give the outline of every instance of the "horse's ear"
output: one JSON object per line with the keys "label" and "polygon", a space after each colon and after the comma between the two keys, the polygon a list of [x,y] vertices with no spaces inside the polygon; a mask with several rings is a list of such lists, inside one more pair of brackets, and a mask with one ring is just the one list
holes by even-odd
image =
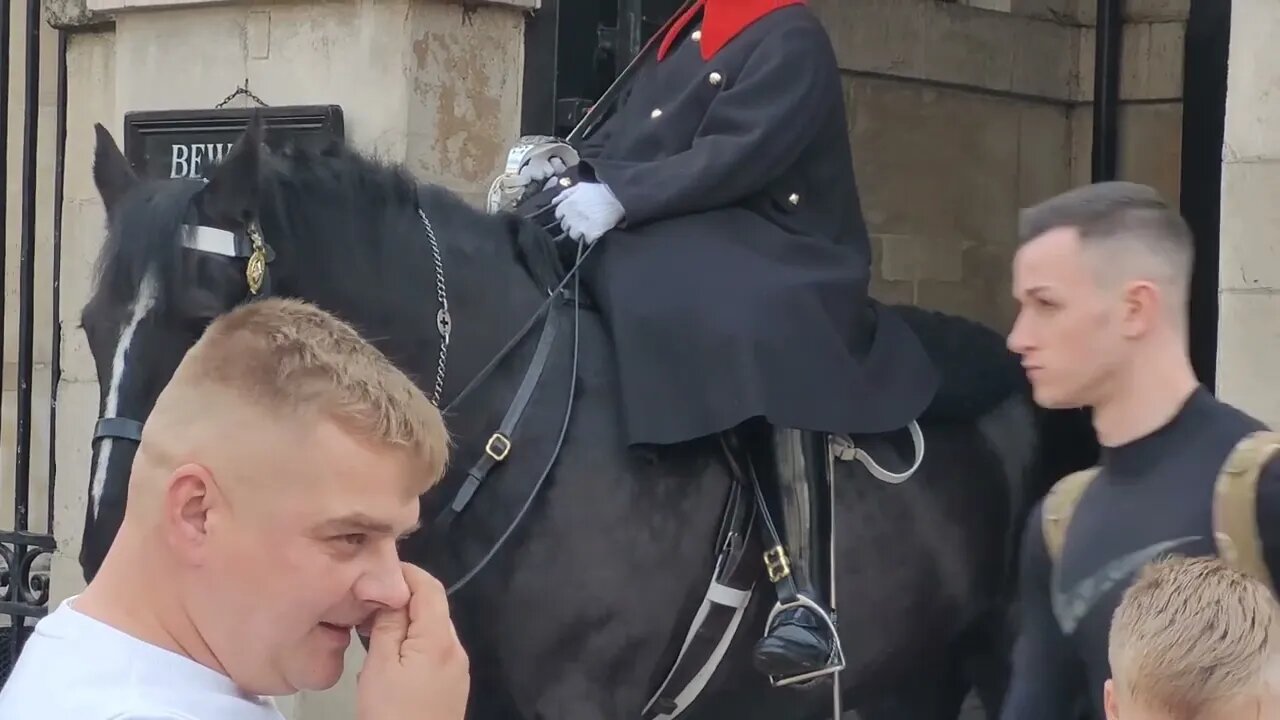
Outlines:
{"label": "horse's ear", "polygon": [[137,183],[138,179],[109,131],[100,123],[95,123],[96,143],[93,166],[93,175],[95,184],[109,216],[118,202]]}
{"label": "horse's ear", "polygon": [[248,127],[222,161],[209,173],[207,186],[201,191],[201,200],[204,211],[215,221],[244,224],[257,216],[259,207],[260,175],[264,150],[262,120],[256,113],[250,120]]}

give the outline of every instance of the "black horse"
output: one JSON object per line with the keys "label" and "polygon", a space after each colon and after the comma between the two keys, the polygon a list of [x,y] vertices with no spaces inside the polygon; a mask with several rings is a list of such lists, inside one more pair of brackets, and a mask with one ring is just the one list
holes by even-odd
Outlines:
{"label": "black horse", "polygon": [[[404,556],[453,584],[503,542],[485,566],[451,597],[459,631],[473,661],[473,718],[635,718],[669,670],[710,577],[719,522],[733,481],[715,439],[665,448],[632,449],[622,444],[610,341],[585,292],[551,288],[567,276],[548,233],[538,224],[513,214],[486,215],[440,188],[420,185],[401,171],[360,156],[339,142],[322,149],[267,149],[255,123],[207,181],[136,179],[109,133],[99,125],[93,173],[109,219],[95,288],[81,318],[100,377],[102,418],[95,441],[81,562],[87,580],[96,573],[122,518],[136,431],[180,359],[213,317],[257,296],[275,294],[306,299],[349,321],[439,400],[456,441],[456,461],[438,490],[423,498],[423,519],[429,521],[452,499],[508,410],[537,351],[539,332],[521,333],[540,307],[559,325],[507,456],[446,530],[429,525],[401,549]],[[1005,634],[1017,534],[1028,507],[1056,476],[1084,461],[1038,450],[1046,432],[1026,392],[1021,370],[996,333],[963,319],[896,307],[922,337],[947,380],[922,425],[928,448],[922,465],[910,480],[894,486],[875,479],[853,462],[837,468],[839,620],[848,665],[840,678],[850,707],[902,688],[924,718],[953,718],[971,678],[990,677],[979,685],[988,707],[997,706],[1003,689]],[[746,658],[774,600],[763,581],[717,674],[687,717],[814,717],[830,704],[830,690],[773,689]],[[897,471],[911,465],[910,439],[876,437],[857,440],[881,464]],[[236,234],[221,251],[191,247],[191,224]],[[256,296],[246,278],[246,258],[264,249],[267,275]],[[992,659],[985,671],[961,675],[984,657]],[[896,705],[891,717],[910,718]]]}

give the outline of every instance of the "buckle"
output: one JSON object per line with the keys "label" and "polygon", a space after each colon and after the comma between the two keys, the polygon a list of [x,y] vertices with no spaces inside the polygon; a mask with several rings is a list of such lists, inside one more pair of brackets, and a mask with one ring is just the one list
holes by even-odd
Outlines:
{"label": "buckle", "polygon": [[769,576],[770,582],[776,583],[790,575],[790,570],[789,561],[784,548],[780,545],[772,548],[764,553],[763,558]]}
{"label": "buckle", "polygon": [[512,447],[512,443],[506,436],[499,432],[495,432],[489,439],[485,447],[485,452],[497,462],[502,462],[508,455]]}

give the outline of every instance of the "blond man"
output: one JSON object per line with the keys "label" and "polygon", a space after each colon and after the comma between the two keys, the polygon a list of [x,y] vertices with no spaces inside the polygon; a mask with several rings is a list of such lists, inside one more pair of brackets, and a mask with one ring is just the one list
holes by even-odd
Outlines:
{"label": "blond man", "polygon": [[150,413],[134,462],[123,523],[100,571],[83,593],[64,602],[39,623],[0,697],[0,718],[58,718],[62,720],[280,720],[271,697],[332,687],[343,673],[343,658],[356,628],[371,635],[369,655],[359,680],[359,720],[461,720],[469,686],[467,661],[450,622],[441,584],[398,559],[396,541],[418,524],[418,497],[442,476],[448,457],[448,440],[440,414],[410,380],[344,322],[301,302],[271,299],[245,305],[214,321],[185,357]]}
{"label": "blond man", "polygon": [[1108,720],[1272,720],[1280,715],[1280,609],[1267,586],[1211,557],[1189,558],[1177,556],[1150,565],[1127,590],[1113,617],[1108,644],[1112,677],[1104,683],[1104,702]]}

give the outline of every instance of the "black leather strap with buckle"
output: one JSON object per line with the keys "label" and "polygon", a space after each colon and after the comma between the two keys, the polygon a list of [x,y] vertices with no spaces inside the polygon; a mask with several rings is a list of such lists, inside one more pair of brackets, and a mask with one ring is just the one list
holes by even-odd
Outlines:
{"label": "black leather strap with buckle", "polygon": [[552,312],[547,315],[534,356],[510,407],[501,422],[497,431],[490,437],[485,446],[485,452],[470,469],[465,480],[449,505],[438,514],[433,524],[436,532],[444,532],[458,515],[464,510],[491,470],[506,459],[513,448],[512,436],[545,369],[559,323],[556,313]]}

